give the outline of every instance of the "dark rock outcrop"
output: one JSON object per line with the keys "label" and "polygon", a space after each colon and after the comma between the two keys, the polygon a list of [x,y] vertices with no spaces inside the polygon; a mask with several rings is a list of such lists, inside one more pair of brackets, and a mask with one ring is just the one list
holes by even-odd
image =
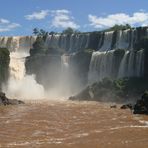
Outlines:
{"label": "dark rock outcrop", "polygon": [[[39,84],[43,85],[46,90],[48,90],[52,88],[56,88],[58,84],[58,82],[63,81],[61,80],[62,78],[61,77],[63,73],[63,64],[61,55],[55,54],[51,54],[47,53],[49,54],[38,54],[31,56],[27,57],[26,60],[25,64],[26,68],[26,73],[29,74],[34,74],[36,75],[36,79]],[[68,60],[68,70],[69,76],[67,79],[67,81],[71,81],[70,86],[69,86],[72,91],[73,89],[74,93],[78,88],[82,88],[87,82],[89,68],[92,52],[93,51],[88,49],[87,51],[81,51],[74,54],[65,54],[65,58],[66,56]]]}
{"label": "dark rock outcrop", "polygon": [[26,60],[25,67],[26,65],[26,73],[30,75],[33,74],[37,75],[36,76],[36,80],[39,84],[43,85],[45,89],[49,89],[54,88],[58,81],[59,81],[61,66],[61,57],[58,55],[51,55],[39,54],[35,54],[37,55],[27,57]]}
{"label": "dark rock outcrop", "polygon": [[[148,80],[143,78],[125,78],[113,80],[108,78],[104,78],[102,81],[94,83],[93,84],[88,86],[77,94],[76,95],[69,98],[71,100],[80,100],[94,101],[113,102],[117,102],[121,103],[130,102],[135,102],[141,95],[141,93],[148,89]],[[127,108],[125,107],[131,108],[131,105],[126,105],[122,108]],[[145,96],[144,94],[143,98]],[[146,101],[145,99],[144,102]]]}
{"label": "dark rock outcrop", "polygon": [[131,104],[125,104],[121,106],[120,109],[131,109],[132,110],[133,109],[133,105]]}
{"label": "dark rock outcrop", "polygon": [[132,113],[137,114],[144,114],[148,115],[148,91],[145,91],[140,100],[137,100],[137,101],[134,107],[134,112]]}
{"label": "dark rock outcrop", "polygon": [[110,108],[117,108],[117,105],[111,105]]}
{"label": "dark rock outcrop", "polygon": [[24,102],[20,100],[14,99],[8,99],[5,94],[6,93],[0,92],[0,105],[6,105],[4,106],[9,105],[13,105],[24,104]]}
{"label": "dark rock outcrop", "polygon": [[2,84],[7,82],[9,75],[9,66],[10,58],[9,54],[10,54],[7,48],[0,48],[0,89],[1,91]]}

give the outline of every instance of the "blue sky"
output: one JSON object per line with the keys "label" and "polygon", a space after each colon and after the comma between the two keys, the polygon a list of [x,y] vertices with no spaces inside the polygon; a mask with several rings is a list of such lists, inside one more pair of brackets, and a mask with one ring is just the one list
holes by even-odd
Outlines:
{"label": "blue sky", "polygon": [[71,27],[78,30],[82,31],[86,31],[101,30],[112,26],[115,24],[124,24],[128,23],[134,26],[148,26],[148,0],[0,0],[0,36],[19,35],[32,35],[32,29],[36,27],[44,29],[48,31],[61,31],[68,27]]}

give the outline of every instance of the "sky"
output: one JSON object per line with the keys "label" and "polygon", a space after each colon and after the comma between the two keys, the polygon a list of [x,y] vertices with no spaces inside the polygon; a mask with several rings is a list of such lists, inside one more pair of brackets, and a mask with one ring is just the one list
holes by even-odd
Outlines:
{"label": "sky", "polygon": [[60,32],[68,27],[74,28],[74,29],[85,32],[90,31],[96,31],[105,29],[113,26],[116,24],[123,25],[127,23],[134,27],[141,26],[148,26],[148,0],[0,0],[0,36],[25,35],[31,35],[33,28],[38,28],[43,29],[50,32],[51,31]]}

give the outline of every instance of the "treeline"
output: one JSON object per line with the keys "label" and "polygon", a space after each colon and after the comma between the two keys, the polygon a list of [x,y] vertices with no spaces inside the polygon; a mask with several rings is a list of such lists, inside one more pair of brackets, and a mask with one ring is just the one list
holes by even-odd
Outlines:
{"label": "treeline", "polygon": [[132,28],[129,24],[123,25],[116,25],[118,24],[114,25],[114,26],[104,30],[105,32],[110,31],[116,31],[121,30],[132,29]]}
{"label": "treeline", "polygon": [[[76,30],[70,27],[67,28],[61,32],[62,33],[52,31],[50,32],[46,31],[42,29],[34,28],[33,30],[33,34],[37,36],[42,36],[43,37],[44,36],[56,34],[70,34],[68,35],[72,34],[81,33],[84,33],[79,31],[80,30]],[[129,24],[123,25],[116,25],[118,24],[114,25],[114,26],[104,30],[98,31],[94,31],[97,32],[102,32],[113,31],[124,30],[128,29],[132,29],[132,28]]]}

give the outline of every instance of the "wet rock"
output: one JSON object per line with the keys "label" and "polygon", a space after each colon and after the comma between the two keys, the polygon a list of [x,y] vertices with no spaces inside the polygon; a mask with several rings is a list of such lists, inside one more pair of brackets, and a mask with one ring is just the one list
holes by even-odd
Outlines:
{"label": "wet rock", "polygon": [[110,108],[117,108],[117,105],[111,105]]}
{"label": "wet rock", "polygon": [[0,105],[6,105],[4,106],[9,105],[13,105],[24,104],[24,102],[20,100],[14,99],[8,99],[5,94],[6,93],[0,92]]}
{"label": "wet rock", "polygon": [[144,114],[148,115],[148,91],[145,91],[140,100],[137,100],[137,101],[134,107],[134,112],[132,113],[137,114]]}
{"label": "wet rock", "polygon": [[120,109],[131,109],[131,111],[133,107],[132,104],[125,104],[121,106]]}

